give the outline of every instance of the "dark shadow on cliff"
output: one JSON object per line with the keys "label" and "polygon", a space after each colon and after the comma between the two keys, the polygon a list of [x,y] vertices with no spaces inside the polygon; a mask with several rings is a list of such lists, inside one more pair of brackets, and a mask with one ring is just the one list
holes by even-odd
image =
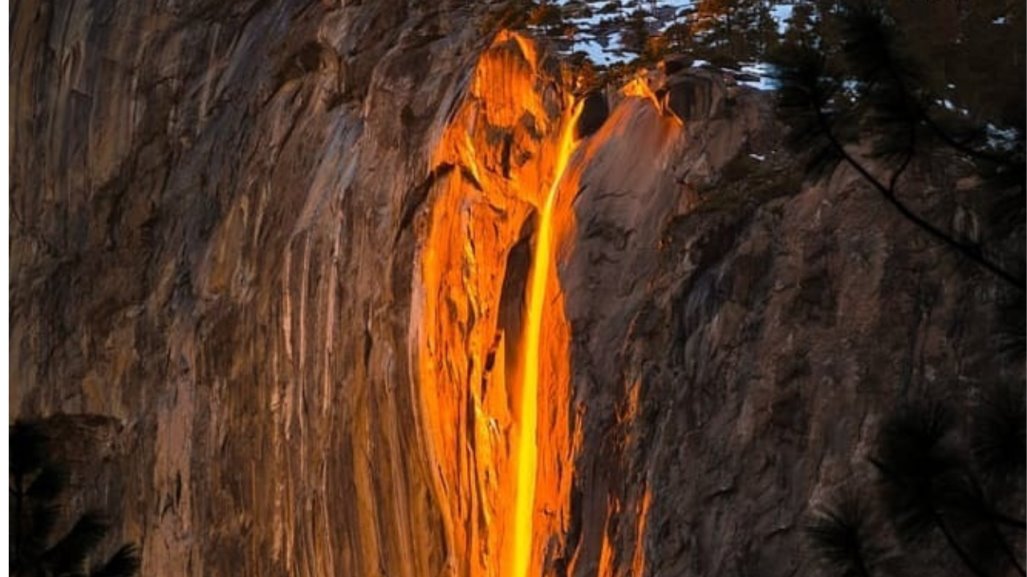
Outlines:
{"label": "dark shadow on cliff", "polygon": [[55,540],[54,535],[70,497],[67,493],[68,474],[62,466],[53,460],[48,437],[41,426],[34,423],[17,422],[10,428],[10,570],[12,575],[23,577],[131,577],[137,574],[140,564],[135,544],[124,544],[107,560],[100,556],[98,549],[109,532],[110,524],[100,512],[87,512],[75,521],[67,532]]}
{"label": "dark shadow on cliff", "polygon": [[[1017,263],[1023,261],[1022,246],[1010,250],[1003,241],[1023,232],[1025,179],[1022,89],[1002,93],[990,107],[998,112],[974,113],[933,92],[929,78],[940,73],[930,68],[941,64],[921,61],[904,40],[894,16],[882,3],[847,1],[822,16],[826,24],[783,45],[775,54],[779,86],[778,108],[782,119],[789,125],[791,150],[806,158],[810,176],[817,181],[827,178],[842,164],[853,170],[907,221],[956,254],[982,268],[1009,287],[1024,293],[1025,279]],[[974,168],[979,190],[988,195],[992,206],[1006,206],[1006,218],[992,218],[982,224],[974,211],[957,206],[950,225],[942,224],[927,207],[916,207],[904,176],[909,173],[915,161],[941,153]],[[945,201],[956,201],[956,190],[950,190]]]}
{"label": "dark shadow on cliff", "polygon": [[[966,571],[978,577],[1025,573],[1016,544],[1024,539],[1025,522],[1021,519],[1025,448],[1025,416],[1023,387],[993,386],[971,413],[969,427],[961,427],[954,408],[940,401],[924,401],[900,406],[884,420],[869,459],[878,475],[873,486],[851,487],[828,499],[827,503],[815,508],[805,531],[812,553],[837,575],[868,577],[893,574],[895,565],[914,567],[913,559],[932,550],[931,541],[938,538]],[[872,519],[875,514],[887,519],[887,525]],[[1009,507],[1020,511],[1015,515],[1008,513]],[[890,543],[889,533],[898,539]]]}

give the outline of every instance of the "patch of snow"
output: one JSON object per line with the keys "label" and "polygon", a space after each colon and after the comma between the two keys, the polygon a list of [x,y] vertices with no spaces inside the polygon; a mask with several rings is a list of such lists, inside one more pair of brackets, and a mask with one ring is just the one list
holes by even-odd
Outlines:
{"label": "patch of snow", "polygon": [[1015,128],[1000,128],[992,123],[989,123],[985,126],[988,146],[994,149],[1009,151],[1015,148],[1019,139],[1019,131]]}
{"label": "patch of snow", "polygon": [[751,152],[748,156],[753,159],[757,161],[761,162],[765,161],[766,157],[765,155],[760,155],[752,153]]}
{"label": "patch of snow", "polygon": [[1003,16],[999,16],[992,21],[991,24],[996,25],[1003,25],[1007,24],[1007,19]]}
{"label": "patch of snow", "polygon": [[770,9],[772,18],[775,20],[779,34],[784,34],[788,27],[788,22],[792,16],[794,6],[790,4],[783,4],[775,3]]}
{"label": "patch of snow", "polygon": [[849,79],[842,82],[842,90],[845,94],[851,98],[856,98],[859,94],[859,90],[862,84],[862,83],[853,79]]}
{"label": "patch of snow", "polygon": [[[604,67],[627,63],[637,56],[627,49],[623,21],[637,8],[647,9],[646,24],[651,33],[665,33],[673,23],[679,23],[698,8],[699,0],[660,0],[642,3],[621,1],[615,3],[596,0],[554,0],[554,4],[564,9],[564,22],[574,31],[572,36],[563,38],[563,50],[584,53],[593,64]],[[741,74],[747,78],[739,78],[739,84],[763,91],[776,90],[779,85],[773,77],[773,69],[763,62],[738,63]],[[784,35],[794,14],[795,0],[769,0],[766,5],[779,33]],[[693,40],[702,44],[704,35],[712,34],[712,29],[694,32]],[[707,60],[695,60],[692,67],[712,66]],[[604,7],[616,6],[611,12],[603,12]],[[714,44],[707,41],[708,48],[717,48]]]}
{"label": "patch of snow", "polygon": [[775,90],[780,86],[776,79],[777,71],[771,64],[764,62],[751,62],[749,63],[743,63],[740,69],[741,73],[756,77],[756,80],[743,80],[738,83],[762,91],[770,91]]}
{"label": "patch of snow", "polygon": [[608,66],[618,61],[615,54],[595,40],[579,40],[573,44],[572,50],[576,52],[579,51],[586,53],[588,57],[593,63],[603,66]]}
{"label": "patch of snow", "polygon": [[969,116],[969,110],[965,108],[961,108],[956,106],[951,100],[947,99],[943,99],[936,102],[946,109],[950,111],[956,112],[961,115],[965,116]]}

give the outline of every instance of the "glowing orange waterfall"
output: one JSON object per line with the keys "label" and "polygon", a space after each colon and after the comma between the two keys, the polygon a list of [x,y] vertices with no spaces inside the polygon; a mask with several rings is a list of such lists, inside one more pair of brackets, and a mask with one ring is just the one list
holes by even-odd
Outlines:
{"label": "glowing orange waterfall", "polygon": [[523,340],[521,350],[521,370],[520,409],[515,454],[516,477],[513,532],[513,543],[509,565],[511,571],[505,577],[530,577],[529,568],[532,558],[533,526],[538,458],[537,437],[540,339],[548,277],[553,260],[554,246],[553,212],[560,185],[569,160],[575,149],[574,137],[578,108],[572,104],[561,130],[554,173],[540,213],[530,279]]}
{"label": "glowing orange waterfall", "polygon": [[[560,555],[569,524],[576,449],[580,442],[570,390],[570,326],[564,315],[563,294],[554,276],[556,253],[575,225],[569,192],[582,164],[574,137],[578,110],[561,92],[565,82],[542,64],[531,40],[502,31],[477,62],[462,101],[445,125],[433,150],[428,209],[417,213],[411,227],[423,233],[413,285],[410,332],[418,399],[415,418],[424,431],[425,465],[431,473],[430,499],[438,505],[445,577],[541,577],[546,555]],[[534,257],[520,241],[535,212]]]}
{"label": "glowing orange waterfall", "polygon": [[[660,113],[657,99],[644,77],[627,84],[605,123],[584,141],[576,141],[576,126],[582,107],[567,96],[569,79],[553,75],[558,67],[544,66],[531,40],[502,31],[477,62],[463,97],[441,131],[430,160],[431,172],[424,210],[416,210],[411,227],[421,239],[412,292],[410,334],[417,396],[416,419],[424,433],[425,465],[431,476],[429,500],[437,505],[441,577],[545,577],[545,567],[560,561],[574,574],[596,565],[602,577],[644,570],[643,542],[649,495],[612,496],[605,523],[626,531],[626,517],[635,518],[634,556],[618,553],[630,538],[589,530],[587,539],[600,535],[605,543],[565,542],[572,524],[571,509],[577,455],[583,442],[582,417],[586,408],[577,404],[571,392],[571,325],[565,314],[563,290],[556,276],[558,256],[565,241],[575,238],[574,189],[597,153],[635,158],[642,167],[632,185],[643,191],[660,172],[660,159],[684,128],[680,121]],[[532,255],[523,235],[535,213]]]}

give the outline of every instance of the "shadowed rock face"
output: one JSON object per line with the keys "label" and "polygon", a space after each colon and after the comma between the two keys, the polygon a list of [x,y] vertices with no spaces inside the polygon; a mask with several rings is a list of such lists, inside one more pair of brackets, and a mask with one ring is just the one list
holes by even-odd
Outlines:
{"label": "shadowed rock face", "polygon": [[[569,95],[558,65],[527,39],[482,40],[487,5],[385,1],[338,7],[314,2],[194,2],[151,8],[138,3],[20,2],[12,9],[11,130],[11,416],[97,415],[110,453],[112,487],[86,486],[81,503],[119,512],[124,525],[114,539],[141,542],[145,575],[497,575],[483,551],[495,551],[493,465],[504,462],[514,410],[504,406],[506,379],[483,380],[501,359],[514,358],[540,191],[552,176],[550,152]],[[796,166],[781,149],[767,97],[730,87],[714,74],[677,71],[665,79],[652,74],[643,90],[596,95],[557,202],[562,220],[552,287],[567,331],[549,354],[565,387],[544,406],[540,442],[540,479],[548,480],[537,509],[535,559],[547,575],[802,575],[814,572],[801,544],[802,515],[811,500],[871,474],[865,456],[881,414],[900,400],[930,393],[967,404],[990,381],[1022,378],[1022,368],[990,353],[998,286],[918,233],[843,169],[822,186],[802,186]],[[940,223],[982,202],[970,192],[946,194],[959,169],[926,160],[910,174],[910,199]],[[434,381],[439,413],[426,414],[422,333],[438,329],[444,344],[476,363],[454,362]],[[438,322],[425,326],[426,262],[434,238],[461,244],[442,261]],[[474,408],[498,419],[495,460],[483,456]],[[925,560],[932,574],[961,574],[947,557]],[[449,326],[467,345],[444,339]],[[530,114],[508,104],[530,101]]]}
{"label": "shadowed rock face", "polygon": [[664,102],[664,107],[683,120],[691,121],[715,118],[720,111],[721,100],[724,96],[723,91],[715,89],[715,79],[705,76],[685,73],[672,76],[668,81],[668,86]]}

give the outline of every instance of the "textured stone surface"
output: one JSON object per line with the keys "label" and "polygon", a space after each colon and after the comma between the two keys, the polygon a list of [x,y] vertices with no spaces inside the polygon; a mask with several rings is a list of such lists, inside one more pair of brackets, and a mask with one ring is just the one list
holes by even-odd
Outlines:
{"label": "textured stone surface", "polygon": [[421,8],[396,1],[333,7],[317,2],[214,2],[150,4],[100,2],[22,2],[12,14],[12,330],[12,414],[91,413],[116,417],[133,460],[123,471],[125,538],[141,541],[146,575],[434,575],[447,563],[413,419],[406,342],[413,235],[398,231],[403,204],[427,175],[429,146],[480,41],[473,16],[457,2]]}
{"label": "textured stone surface", "polygon": [[[11,416],[76,414],[101,415],[114,435],[116,484],[93,490],[102,504],[120,492],[121,538],[142,543],[145,575],[470,575],[467,510],[454,479],[475,466],[446,461],[428,446],[416,354],[425,244],[433,215],[473,205],[487,181],[547,179],[545,153],[565,92],[555,62],[543,59],[530,88],[541,104],[532,121],[497,110],[492,124],[518,128],[494,139],[483,131],[474,152],[438,149],[459,110],[488,109],[493,96],[468,86],[487,43],[480,32],[487,6],[462,2],[408,3],[392,0],[360,3],[268,2],[20,2],[12,8],[11,133]],[[921,235],[846,170],[819,186],[804,186],[780,147],[768,99],[748,91],[727,95],[718,79],[678,71],[657,90],[668,100],[608,93],[608,119],[581,143],[560,202],[573,218],[558,253],[559,286],[569,329],[569,406],[551,408],[574,434],[571,466],[575,474],[564,514],[566,534],[541,546],[550,572],[570,567],[574,576],[643,574],[664,576],[812,574],[798,531],[808,502],[869,473],[865,457],[876,422],[898,400],[929,393],[970,404],[982,386],[999,379],[1022,379],[1022,367],[992,353],[999,289],[992,280]],[[510,219],[492,245],[470,245],[466,258],[501,254],[492,321],[514,332],[526,272],[535,198],[510,199]],[[910,198],[937,222],[949,222],[963,204],[985,215],[986,201],[970,190],[948,195],[959,168],[926,159],[910,176]],[[961,574],[950,558],[937,556],[931,574]],[[481,298],[453,288],[452,307]],[[456,430],[474,424],[465,411],[451,415]]]}

